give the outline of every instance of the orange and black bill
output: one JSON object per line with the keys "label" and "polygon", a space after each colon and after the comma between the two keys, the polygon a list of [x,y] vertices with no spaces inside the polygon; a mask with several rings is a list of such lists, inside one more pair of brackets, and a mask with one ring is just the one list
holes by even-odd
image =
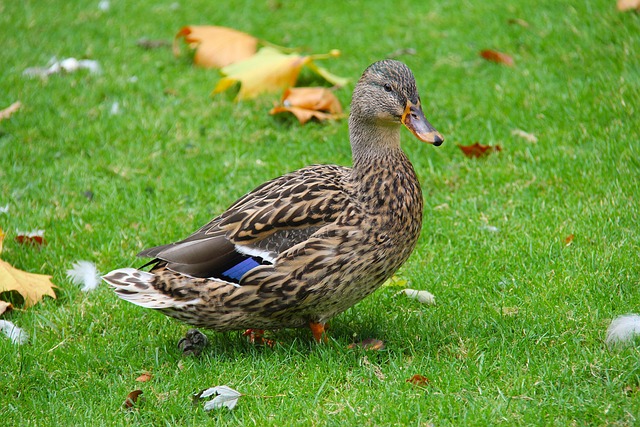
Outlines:
{"label": "orange and black bill", "polygon": [[443,136],[428,122],[422,110],[420,103],[416,104],[410,103],[412,102],[408,100],[402,116],[401,121],[417,138],[424,142],[427,142],[437,146],[441,145],[444,140]]}

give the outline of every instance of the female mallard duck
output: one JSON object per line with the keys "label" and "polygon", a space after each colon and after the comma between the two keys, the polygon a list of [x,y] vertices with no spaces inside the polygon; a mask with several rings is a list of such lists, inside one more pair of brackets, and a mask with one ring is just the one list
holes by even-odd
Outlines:
{"label": "female mallard duck", "polygon": [[117,269],[103,277],[113,287],[118,296],[140,306],[155,309],[192,325],[217,330],[298,328],[309,325],[317,342],[322,338],[325,322],[349,308],[373,292],[405,262],[415,247],[421,229],[423,206],[421,189],[412,165],[400,147],[400,128],[403,123],[419,140],[439,146],[444,140],[425,118],[412,72],[405,64],[391,59],[373,63],[365,70],[354,90],[349,121],[349,128],[353,159],[353,168],[331,165],[312,165],[267,182],[238,200],[226,211],[182,241],[144,250],[138,256],[154,258],[149,272],[129,268]]}

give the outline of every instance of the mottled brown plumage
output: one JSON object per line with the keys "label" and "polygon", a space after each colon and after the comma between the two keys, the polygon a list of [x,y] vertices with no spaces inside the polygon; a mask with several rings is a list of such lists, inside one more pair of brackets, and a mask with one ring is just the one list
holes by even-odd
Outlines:
{"label": "mottled brown plumage", "polygon": [[251,328],[258,329],[294,328],[314,324],[314,335],[318,340],[324,323],[372,293],[404,263],[415,247],[421,228],[423,203],[421,189],[412,165],[400,147],[400,128],[403,124],[422,140],[439,146],[443,139],[424,118],[413,75],[405,65],[397,61],[385,60],[373,64],[364,72],[354,91],[349,122],[353,161],[353,168],[330,165],[310,166],[267,182],[241,198],[226,211],[182,241],[145,250],[138,255],[155,258],[150,272],[127,269],[114,270],[103,278],[115,288],[118,296],[141,306],[155,309],[195,326],[221,331]]}

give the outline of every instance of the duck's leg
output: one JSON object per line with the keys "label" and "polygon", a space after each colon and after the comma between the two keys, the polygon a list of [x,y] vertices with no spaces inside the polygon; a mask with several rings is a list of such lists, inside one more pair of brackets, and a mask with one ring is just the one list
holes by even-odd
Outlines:
{"label": "duck's leg", "polygon": [[183,355],[186,356],[192,355],[197,356],[201,353],[204,348],[208,343],[208,338],[202,333],[196,329],[190,329],[182,339],[178,343],[178,347],[183,351]]}
{"label": "duck's leg", "polygon": [[309,326],[312,332],[314,338],[317,343],[326,342],[327,342],[328,339],[325,332],[326,332],[325,323],[318,323],[311,321],[310,323],[309,321]]}
{"label": "duck's leg", "polygon": [[272,348],[275,344],[274,340],[264,338],[264,329],[247,329],[243,334],[243,336],[248,336],[249,342],[253,344],[260,345],[266,345]]}

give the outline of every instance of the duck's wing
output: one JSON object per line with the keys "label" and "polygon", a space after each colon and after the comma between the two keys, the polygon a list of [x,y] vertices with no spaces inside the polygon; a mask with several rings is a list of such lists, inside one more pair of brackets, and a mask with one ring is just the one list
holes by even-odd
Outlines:
{"label": "duck's wing", "polygon": [[222,214],[215,218],[184,240],[170,244],[143,250],[138,256],[155,258],[166,263],[167,267],[174,271],[195,277],[213,277],[237,283],[245,272],[263,263],[272,263],[279,254],[305,240],[322,227],[332,222],[347,206],[350,196],[348,168],[331,165],[314,165],[296,171],[267,182],[241,198]]}

